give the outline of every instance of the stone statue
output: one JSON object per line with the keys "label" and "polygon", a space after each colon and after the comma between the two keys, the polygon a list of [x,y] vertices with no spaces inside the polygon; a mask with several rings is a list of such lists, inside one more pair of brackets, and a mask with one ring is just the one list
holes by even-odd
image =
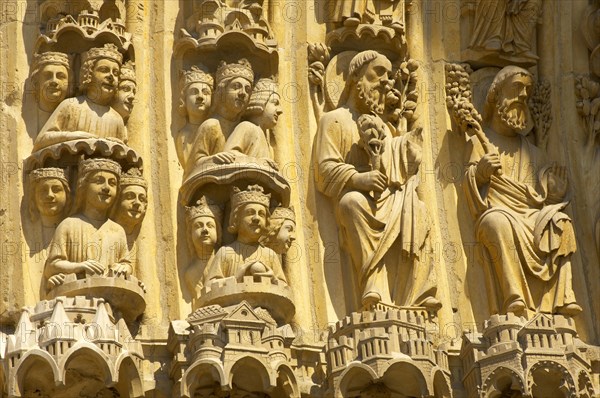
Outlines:
{"label": "stone statue", "polygon": [[243,191],[235,187],[231,200],[231,212],[229,222],[228,231],[233,234],[237,234],[237,238],[234,242],[219,249],[208,266],[206,280],[220,279],[228,277],[235,277],[239,280],[245,276],[253,275],[258,276],[269,276],[282,282],[287,283],[279,257],[272,249],[265,247],[260,244],[261,237],[265,234],[268,226],[270,195],[265,194],[263,188],[258,185],[252,185]]}
{"label": "stone statue", "polygon": [[29,175],[30,191],[33,200],[30,201],[30,212],[33,222],[39,217],[44,227],[48,227],[55,228],[65,217],[70,209],[71,200],[71,196],[68,179],[63,169],[59,168],[43,168],[34,170]]}
{"label": "stone statue", "polygon": [[212,116],[203,122],[197,130],[189,160],[187,164],[193,166],[204,157],[223,152],[225,143],[237,125],[243,112],[248,104],[254,80],[254,75],[251,65],[245,58],[236,63],[228,64],[222,61],[216,73],[216,86],[212,109]]}
{"label": "stone statue", "polygon": [[[363,306],[367,308],[379,302],[395,305],[419,305],[437,309],[441,303],[435,298],[436,290],[435,274],[432,262],[420,255],[429,242],[428,216],[424,204],[417,195],[418,178],[417,171],[422,157],[417,135],[409,132],[394,138],[380,116],[384,112],[386,97],[391,87],[390,75],[392,68],[391,62],[384,56],[375,51],[364,51],[353,57],[349,64],[345,103],[339,108],[324,114],[320,120],[314,147],[317,189],[332,198],[340,235],[340,245],[349,254],[360,288],[359,296]],[[378,153],[373,152],[360,143],[371,134],[380,141]]]}
{"label": "stone statue", "polygon": [[266,234],[261,241],[263,245],[271,249],[281,256],[287,253],[293,243],[296,239],[295,233],[296,227],[294,210],[286,207],[277,207],[270,216],[268,229]]}
{"label": "stone statue", "polygon": [[36,99],[40,109],[48,114],[52,113],[67,96],[69,92],[69,88],[71,71],[69,58],[66,54],[59,52],[48,52],[34,55],[34,61],[31,75],[31,79],[34,86]]}
{"label": "stone statue", "polygon": [[112,219],[124,228],[127,237],[129,251],[133,251],[133,247],[139,231],[140,226],[145,216],[148,204],[147,195],[147,183],[138,169],[132,168],[120,176],[119,193],[117,202],[113,209],[113,214]]}
{"label": "stone statue", "polygon": [[101,48],[92,48],[82,56],[79,89],[85,94],[62,101],[42,128],[35,141],[34,146],[35,151],[54,144],[70,140],[92,138],[106,138],[115,139],[121,142],[127,142],[127,134],[123,119],[119,113],[110,106],[117,92],[122,56],[115,45],[107,44]]}
{"label": "stone statue", "polygon": [[206,119],[212,104],[212,98],[214,82],[212,75],[193,65],[189,71],[183,71],[179,84],[181,89],[180,100],[178,110],[181,115],[186,117],[186,124],[183,128],[179,130],[175,139],[177,154],[181,165],[185,168],[189,157],[194,138],[199,127]]}
{"label": "stone statue", "polygon": [[389,27],[399,32],[404,32],[404,13],[403,8],[405,4],[403,0],[332,0],[328,2],[327,15],[327,22],[331,22],[336,26],[343,26],[349,28],[354,28],[361,24],[375,24]]}
{"label": "stone statue", "polygon": [[510,312],[521,315],[526,309],[542,312],[574,315],[582,311],[573,294],[570,256],[577,249],[571,218],[561,211],[569,204],[565,197],[568,189],[566,169],[546,162],[543,152],[529,141],[526,136],[531,128],[531,117],[528,100],[534,81],[530,72],[515,66],[507,66],[497,74],[488,92],[482,125],[476,122],[471,125],[483,130],[489,141],[497,150],[485,150],[476,135],[468,139],[469,164],[464,185],[470,209],[476,220],[477,239],[485,248],[486,257],[491,266],[491,281],[492,311],[504,314]]}
{"label": "stone statue", "polygon": [[214,256],[216,246],[220,244],[221,239],[222,209],[217,205],[209,203],[205,197],[201,197],[195,206],[186,207],[186,236],[188,241],[188,245],[194,254],[194,258],[185,273],[185,281],[189,291],[197,297],[204,285],[206,268],[208,264]]}
{"label": "stone statue", "polygon": [[130,61],[128,61],[121,67],[120,71],[118,87],[117,93],[112,104],[112,108],[117,111],[126,124],[132,111],[134,104],[135,96],[137,92],[137,87],[134,64]]}
{"label": "stone statue", "polygon": [[114,275],[128,275],[132,273],[132,268],[127,247],[127,239],[123,227],[109,219],[109,213],[117,198],[121,169],[119,164],[109,159],[94,158],[81,161],[78,170],[78,179],[74,207],[74,215],[63,220],[58,226],[50,246],[44,274],[48,281],[49,288],[61,283],[65,274],[77,274],[78,279],[88,275],[106,275],[110,269]]}
{"label": "stone statue", "polygon": [[[271,79],[260,79],[255,86],[246,109],[243,116],[244,120],[236,127],[227,140],[224,149],[225,152],[234,151],[253,157],[274,160],[273,150],[270,144],[268,132],[276,126],[279,116],[283,113],[280,103],[280,97],[277,91],[277,84]],[[274,162],[270,162],[275,166]]]}
{"label": "stone statue", "polygon": [[476,51],[486,51],[502,53],[527,58],[537,58],[532,52],[531,44],[541,8],[542,0],[477,0],[473,32],[469,48]]}

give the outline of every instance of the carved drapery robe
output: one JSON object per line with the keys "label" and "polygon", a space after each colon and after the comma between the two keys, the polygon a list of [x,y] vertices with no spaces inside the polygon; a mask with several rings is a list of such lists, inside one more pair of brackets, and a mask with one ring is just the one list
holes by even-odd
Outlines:
{"label": "carved drapery robe", "polygon": [[[128,264],[132,270],[126,234],[123,228],[115,222],[109,219],[97,228],[82,213],[63,220],[58,226],[49,248],[49,254],[45,266],[64,260],[77,263],[89,260],[96,260],[105,266],[105,274],[117,264]],[[77,275],[82,278],[85,275]]]}
{"label": "carved drapery robe", "polygon": [[499,51],[516,55],[530,52],[534,29],[536,25],[541,5],[541,0],[478,0],[473,31],[470,46],[473,50],[480,50]]}
{"label": "carved drapery robe", "polygon": [[263,159],[274,159],[272,148],[269,143],[266,135],[262,128],[252,122],[244,121],[239,124],[232,133],[227,140],[224,147],[224,151],[235,151],[240,152],[248,156]]}
{"label": "carved drapery robe", "polygon": [[116,111],[109,106],[100,105],[93,102],[83,95],[75,98],[69,98],[61,102],[42,128],[35,141],[34,147],[34,151],[58,143],[78,139],[83,139],[96,137],[101,138],[116,138],[124,142],[127,142],[127,131],[122,118]]}
{"label": "carved drapery robe", "polygon": [[238,121],[231,121],[217,115],[204,121],[198,129],[193,140],[193,144],[187,162],[184,175],[188,175],[204,158],[218,153],[223,152],[226,142]]}
{"label": "carved drapery robe", "polygon": [[382,171],[388,178],[388,187],[377,200],[365,193],[349,190],[347,184],[354,174],[371,170],[367,153],[357,145],[360,139],[358,127],[349,108],[340,108],[326,114],[321,118],[315,144],[315,153],[318,189],[326,195],[332,198],[339,228],[341,246],[350,256],[357,275],[362,297],[370,293],[379,293],[382,302],[397,305],[418,305],[428,298],[434,297],[436,292],[436,276],[431,258],[421,254],[429,246],[429,229],[427,212],[424,204],[419,198],[416,191],[418,180],[417,175],[408,175],[407,153],[408,147],[408,136],[392,137],[389,128],[383,143],[385,148],[381,158]]}
{"label": "carved drapery robe", "polygon": [[[520,141],[519,150],[512,154],[504,152],[499,148],[503,174],[492,176],[490,183],[478,189],[475,177],[477,163],[485,153],[476,137],[469,140],[470,165],[467,170],[464,185],[470,209],[477,221],[475,226],[477,238],[486,248],[486,261],[491,265],[494,276],[489,275],[491,311],[505,313],[508,306],[516,300],[522,300],[529,309],[553,314],[557,308],[576,302],[572,288],[571,266],[569,256],[577,249],[571,219],[561,211],[569,202],[554,203],[547,195],[547,178],[549,167],[545,165],[543,153],[524,137],[518,136],[513,138]],[[494,132],[487,134],[493,143]]]}
{"label": "carved drapery robe", "polygon": [[258,245],[245,244],[238,241],[235,241],[229,245],[221,247],[207,266],[205,281],[230,277],[236,277],[238,280],[242,278],[253,274],[252,268],[255,263],[261,263],[268,271],[272,271],[273,277],[287,284],[287,280],[283,271],[279,257],[272,249]]}
{"label": "carved drapery robe", "polygon": [[362,19],[365,13],[369,12],[371,19],[374,12],[372,9],[371,0],[333,0],[328,3],[328,21],[337,22],[342,22],[344,19],[353,17],[354,18]]}

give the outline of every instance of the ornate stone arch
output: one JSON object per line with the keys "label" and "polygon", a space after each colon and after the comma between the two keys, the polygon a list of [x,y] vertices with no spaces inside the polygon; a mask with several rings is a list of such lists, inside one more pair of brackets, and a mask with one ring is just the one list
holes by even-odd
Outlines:
{"label": "ornate stone arch", "polygon": [[491,398],[499,398],[506,389],[517,390],[524,394],[527,391],[525,382],[519,372],[511,368],[502,366],[495,369],[488,376],[482,385],[481,389],[483,396]]}
{"label": "ornate stone arch", "polygon": [[[577,389],[572,375],[564,366],[554,361],[544,360],[537,362],[529,368],[526,374],[527,391],[533,395],[535,388],[543,388],[547,389],[554,388],[553,392],[556,390],[560,391],[564,397],[572,397],[577,396]],[[542,383],[536,383],[536,374],[541,377]],[[556,380],[556,375],[562,376],[562,381],[560,382]],[[539,374],[544,371],[547,374]]]}

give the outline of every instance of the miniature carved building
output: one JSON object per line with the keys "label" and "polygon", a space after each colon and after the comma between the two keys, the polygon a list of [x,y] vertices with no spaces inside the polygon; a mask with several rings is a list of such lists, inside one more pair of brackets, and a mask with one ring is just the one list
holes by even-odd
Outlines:
{"label": "miniature carved building", "polygon": [[0,383],[0,397],[379,398],[600,398],[600,75],[599,1],[485,0],[313,0],[80,0],[2,0],[0,7]]}

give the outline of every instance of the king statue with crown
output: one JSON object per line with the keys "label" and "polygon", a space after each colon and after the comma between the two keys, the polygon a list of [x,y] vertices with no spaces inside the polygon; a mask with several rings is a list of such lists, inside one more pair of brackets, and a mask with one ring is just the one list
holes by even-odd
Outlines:
{"label": "king statue with crown", "polygon": [[245,276],[263,276],[288,284],[283,271],[279,255],[270,248],[264,246],[260,243],[262,238],[267,232],[269,216],[270,194],[265,194],[263,188],[258,185],[249,185],[246,190],[241,190],[235,187],[231,200],[231,211],[228,228],[229,233],[237,234],[237,238],[234,242],[219,249],[208,265],[206,275],[206,281],[234,277],[239,281]]}
{"label": "king statue with crown", "polygon": [[44,276],[48,281],[48,290],[64,282],[66,275],[75,274],[79,280],[93,275],[106,276],[110,274],[128,276],[133,272],[129,255],[125,230],[118,224],[109,218],[110,212],[117,199],[121,167],[117,162],[109,159],[94,158],[80,161],[79,167],[73,215],[65,219],[58,225],[49,249],[49,253],[45,267]]}
{"label": "king statue with crown", "polygon": [[114,44],[107,44],[100,48],[92,48],[82,55],[82,60],[79,78],[79,89],[83,94],[76,97],[63,100],[54,111],[40,131],[34,143],[34,152],[54,144],[72,140],[94,138],[107,138],[124,144],[127,140],[127,133],[122,116],[117,111],[111,107],[118,89],[119,83],[120,69],[123,61],[123,57]]}

